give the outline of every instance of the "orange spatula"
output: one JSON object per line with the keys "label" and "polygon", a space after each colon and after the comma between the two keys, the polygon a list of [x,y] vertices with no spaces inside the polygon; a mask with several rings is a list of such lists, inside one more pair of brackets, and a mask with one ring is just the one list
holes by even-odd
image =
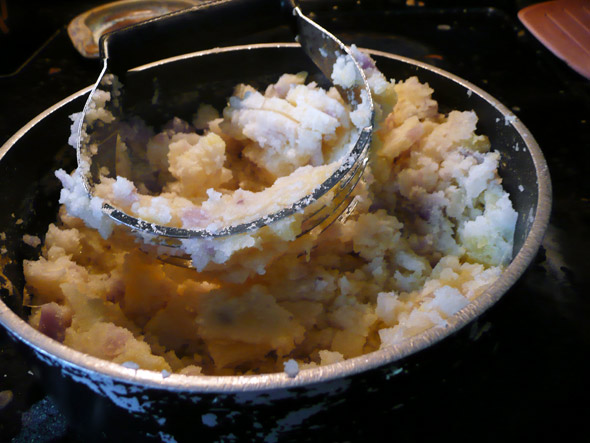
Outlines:
{"label": "orange spatula", "polygon": [[518,16],[521,21],[533,35],[558,57],[562,59],[574,70],[585,77],[590,79],[590,0],[556,0],[535,4],[527,7],[518,12]]}

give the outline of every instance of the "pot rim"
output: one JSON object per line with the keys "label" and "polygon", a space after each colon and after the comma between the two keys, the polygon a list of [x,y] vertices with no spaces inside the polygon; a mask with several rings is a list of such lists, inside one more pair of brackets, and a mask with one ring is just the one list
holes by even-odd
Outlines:
{"label": "pot rim", "polygon": [[[11,336],[32,348],[40,359],[67,372],[109,378],[116,382],[170,391],[231,394],[241,392],[260,392],[305,386],[347,377],[400,361],[406,357],[430,346],[458,331],[494,305],[525,271],[535,256],[548,226],[551,209],[551,183],[547,164],[537,143],[528,129],[512,112],[492,96],[466,80],[437,67],[405,57],[381,51],[361,48],[371,55],[397,60],[432,72],[459,84],[469,91],[480,96],[499,111],[521,136],[532,158],[537,178],[538,194],[537,206],[531,228],[519,252],[497,280],[481,295],[449,319],[446,326],[431,328],[398,344],[340,362],[308,369],[301,369],[295,377],[289,377],[285,372],[255,375],[223,376],[167,374],[149,370],[133,369],[88,355],[65,346],[36,330],[0,301],[0,322]],[[135,68],[141,70],[178,60],[217,53],[272,48],[279,49],[300,47],[298,43],[268,43],[235,46],[206,50],[165,59]],[[11,137],[0,149],[0,160],[22,136],[52,113],[90,91],[93,86],[89,86],[60,101],[34,118]],[[396,373],[398,367],[392,366],[392,373]]]}

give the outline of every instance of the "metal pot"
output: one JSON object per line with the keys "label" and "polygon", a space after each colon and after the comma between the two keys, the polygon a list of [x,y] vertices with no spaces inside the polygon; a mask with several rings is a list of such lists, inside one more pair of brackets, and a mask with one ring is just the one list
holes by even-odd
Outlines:
{"label": "metal pot", "polygon": [[[337,418],[326,418],[329,411],[360,406],[370,401],[375,392],[388,389],[391,409],[403,403],[414,387],[409,381],[418,366],[436,368],[451,367],[445,352],[460,353],[473,337],[478,318],[492,307],[518,279],[535,256],[548,223],[551,201],[551,186],[547,165],[532,135],[508,109],[477,87],[449,73],[422,63],[383,52],[369,51],[387,78],[403,79],[413,75],[430,84],[442,109],[475,110],[479,118],[478,131],[489,136],[493,148],[502,153],[500,175],[518,213],[513,259],[498,281],[481,296],[452,317],[447,328],[428,330],[398,345],[328,366],[303,370],[293,379],[284,373],[244,376],[183,376],[131,369],[86,355],[66,347],[35,330],[26,323],[26,309],[22,307],[22,259],[34,258],[38,252],[21,242],[23,233],[43,235],[48,224],[56,218],[59,183],[53,175],[55,168],[75,168],[75,151],[66,145],[69,133],[68,115],[81,110],[89,88],[70,96],[38,116],[11,138],[0,150],[0,232],[5,233],[0,276],[0,324],[32,354],[47,388],[68,415],[73,426],[77,424],[92,438],[134,436],[172,441],[193,438],[228,440],[243,438],[272,441],[287,435],[302,441],[310,426],[330,432]],[[128,84],[133,85],[127,92],[147,120],[163,114],[180,115],[193,110],[196,99],[216,105],[238,81],[263,86],[285,72],[307,71],[320,83],[326,83],[296,44],[272,44],[230,47],[190,54],[146,65],[130,74]],[[156,91],[164,105],[158,109],[149,105]]]}

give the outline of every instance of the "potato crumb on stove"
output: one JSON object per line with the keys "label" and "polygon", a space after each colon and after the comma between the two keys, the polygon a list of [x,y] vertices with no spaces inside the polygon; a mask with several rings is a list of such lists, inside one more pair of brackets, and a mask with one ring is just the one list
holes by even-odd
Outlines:
{"label": "potato crumb on stove", "polygon": [[22,239],[23,239],[23,242],[30,246],[35,248],[41,244],[41,239],[37,236],[36,236],[25,234]]}
{"label": "potato crumb on stove", "polygon": [[0,392],[0,411],[10,404],[14,397],[13,391],[9,390],[3,390],[1,391]]}

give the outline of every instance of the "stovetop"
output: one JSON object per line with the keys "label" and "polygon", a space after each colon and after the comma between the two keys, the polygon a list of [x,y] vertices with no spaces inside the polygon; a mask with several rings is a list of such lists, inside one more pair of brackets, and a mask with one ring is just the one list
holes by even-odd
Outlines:
{"label": "stovetop", "polygon": [[[460,363],[445,373],[425,374],[423,387],[408,399],[401,410],[384,399],[379,405],[347,405],[341,429],[328,436],[317,436],[318,441],[356,441],[370,437],[374,441],[421,441],[433,436],[447,440],[512,441],[557,438],[561,441],[586,441],[585,424],[588,414],[590,330],[590,259],[590,188],[588,184],[590,157],[590,82],[572,71],[531,36],[518,21],[516,12],[534,1],[489,1],[301,0],[302,8],[347,43],[411,57],[444,68],[484,89],[509,107],[530,128],[546,157],[553,182],[554,198],[551,222],[543,244],[531,267],[496,307],[477,345],[464,354]],[[99,61],[83,59],[72,46],[65,28],[73,17],[101,3],[96,1],[20,1],[0,0],[0,47],[3,51],[0,66],[0,144],[43,110],[92,83],[99,73]],[[82,440],[44,391],[43,386],[2,329],[0,333],[0,441],[28,442],[33,441],[75,442]]]}

